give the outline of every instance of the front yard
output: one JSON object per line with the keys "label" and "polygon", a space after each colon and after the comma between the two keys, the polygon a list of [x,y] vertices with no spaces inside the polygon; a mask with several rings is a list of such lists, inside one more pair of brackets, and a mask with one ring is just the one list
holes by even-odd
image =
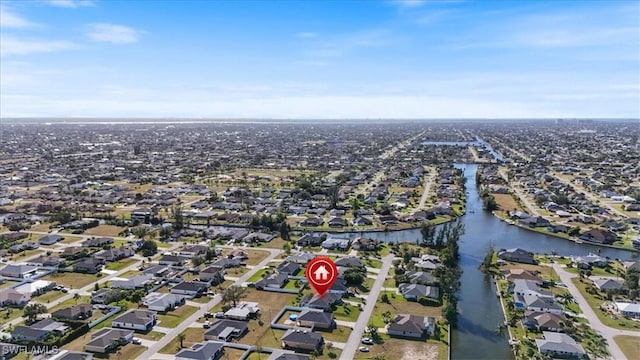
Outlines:
{"label": "front yard", "polygon": [[199,309],[196,307],[187,305],[183,305],[178,308],[177,309],[166,314],[157,314],[158,321],[158,325],[162,327],[170,328],[174,328],[182,322],[187,318]]}
{"label": "front yard", "polygon": [[587,283],[580,282],[580,278],[573,278],[572,280],[580,292],[585,298],[588,304],[596,314],[602,323],[607,326],[618,329],[640,331],[640,322],[625,318],[621,316],[614,316],[604,312],[600,307],[606,300],[606,295],[602,295],[601,293],[591,294],[587,292]]}
{"label": "front yard", "polygon": [[100,279],[94,274],[87,274],[68,272],[61,273],[57,273],[49,274],[41,279],[46,280],[52,281],[59,285],[63,285],[71,289],[79,289],[84,287]]}

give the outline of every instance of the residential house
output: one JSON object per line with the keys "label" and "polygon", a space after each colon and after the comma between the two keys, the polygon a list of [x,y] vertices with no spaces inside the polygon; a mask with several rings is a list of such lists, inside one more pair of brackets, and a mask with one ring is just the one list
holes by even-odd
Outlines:
{"label": "residential house", "polygon": [[317,351],[322,354],[324,343],[324,339],[321,334],[303,329],[288,329],[281,339],[282,347],[286,349],[302,350],[307,351]]}
{"label": "residential house", "polygon": [[626,317],[640,319],[640,303],[617,302],[614,302],[614,306],[618,313]]}
{"label": "residential house", "polygon": [[88,239],[82,242],[82,247],[104,247],[104,246],[113,244],[114,240],[113,238],[104,237],[100,237],[98,238],[94,238]]}
{"label": "residential house", "polygon": [[58,234],[50,234],[42,237],[38,240],[41,246],[42,245],[52,245],[64,239],[64,237]]}
{"label": "residential house", "polygon": [[279,263],[276,269],[277,269],[278,273],[286,274],[290,276],[294,276],[298,273],[302,266],[298,263],[285,260],[285,261]]}
{"label": "residential house", "polygon": [[253,233],[249,234],[242,239],[243,242],[248,243],[269,242],[275,238],[275,236],[271,234],[256,232],[258,233]]}
{"label": "residential house", "polygon": [[205,332],[204,337],[205,340],[216,340],[228,342],[235,338],[239,338],[243,336],[248,330],[248,323],[244,321],[240,321],[228,319],[218,319],[211,324],[209,329]]}
{"label": "residential house", "polygon": [[332,313],[314,309],[304,309],[298,316],[296,320],[298,326],[303,327],[310,327],[314,329],[330,330],[334,328],[336,325],[333,314]]}
{"label": "residential house", "polygon": [[207,291],[209,284],[205,282],[193,281],[184,281],[171,288],[170,292],[174,294],[184,295],[190,298],[199,297]]}
{"label": "residential house", "polygon": [[20,285],[15,287],[14,290],[23,293],[28,294],[32,297],[40,295],[45,293],[51,290],[57,283],[49,281],[41,280],[34,280],[36,281],[24,283]]}
{"label": "residential house", "polygon": [[224,352],[223,343],[210,341],[205,341],[205,342],[193,345],[191,349],[183,349],[178,352],[175,356],[174,360],[215,360],[221,358]]}
{"label": "residential house", "polygon": [[140,223],[147,224],[149,224],[154,216],[154,211],[150,209],[146,208],[138,208],[131,211],[130,216],[132,221],[136,221]]}
{"label": "residential house", "polygon": [[104,264],[105,263],[103,259],[92,257],[88,257],[90,258],[85,258],[73,264],[73,268],[74,272],[87,273],[95,274],[101,271]]}
{"label": "residential house", "polygon": [[408,314],[398,314],[387,327],[387,333],[391,336],[399,336],[415,338],[422,338],[426,336],[432,336],[435,328],[435,318],[431,317],[427,317]]}
{"label": "residential house", "polygon": [[203,255],[206,254],[208,247],[203,245],[192,245],[184,248],[179,251],[178,255],[190,258],[192,258],[199,255]]}
{"label": "residential house", "polygon": [[56,336],[60,336],[66,333],[71,328],[62,322],[58,322],[50,318],[46,318],[35,323],[29,326],[16,326],[11,333],[12,340],[23,342],[38,341],[44,340],[50,333]]}
{"label": "residential house", "polygon": [[230,309],[224,313],[225,318],[245,321],[250,318],[255,317],[259,310],[259,304],[255,302],[251,302],[241,301],[234,307]]}
{"label": "residential house", "polygon": [[261,290],[272,288],[281,288],[287,283],[288,279],[288,274],[284,273],[280,273],[276,272],[260,280],[255,283],[255,288]]}
{"label": "residential house", "polygon": [[344,218],[340,217],[334,217],[330,219],[329,219],[328,223],[329,227],[343,227],[347,226],[347,222]]}
{"label": "residential house", "polygon": [[420,297],[424,297],[436,300],[439,300],[439,288],[435,286],[427,286],[420,284],[403,283],[399,285],[399,290],[403,297],[408,300],[417,301]]}
{"label": "residential house", "polygon": [[60,263],[61,259],[59,257],[55,256],[40,256],[40,257],[33,259],[28,260],[26,263],[29,265],[43,266],[52,267],[57,267]]}
{"label": "residential house", "polygon": [[300,252],[302,253],[297,253],[289,256],[285,258],[285,261],[294,262],[303,265],[305,265],[316,256],[315,254],[304,252]]}
{"label": "residential house", "polygon": [[29,279],[33,277],[38,271],[40,267],[36,266],[23,264],[9,264],[0,270],[0,276],[11,278]]}
{"label": "residential house", "polygon": [[119,316],[112,320],[112,327],[115,328],[129,329],[137,331],[146,332],[152,329],[157,322],[156,311],[150,311],[137,309],[133,309]]}
{"label": "residential house", "polygon": [[523,263],[528,264],[537,264],[537,262],[534,258],[534,253],[518,248],[511,248],[513,249],[502,250],[498,252],[498,258],[506,261]]}
{"label": "residential house", "polygon": [[200,281],[204,281],[209,282],[213,285],[216,285],[224,282],[224,270],[217,266],[210,266],[200,271],[199,275]]}
{"label": "residential house", "polygon": [[212,266],[215,266],[223,269],[230,268],[240,267],[243,265],[241,259],[237,258],[231,258],[233,259],[225,258],[221,258],[213,263]]}
{"label": "residential house", "polygon": [[55,319],[74,320],[82,320],[89,319],[93,313],[93,309],[92,305],[88,304],[79,304],[73,306],[61,309],[56,311],[51,314],[51,317]]}
{"label": "residential house", "polygon": [[359,237],[354,240],[352,244],[352,248],[355,250],[370,251],[374,251],[378,250],[380,245],[379,241],[373,239],[361,237]]}
{"label": "residential house", "polygon": [[121,345],[124,345],[131,342],[133,337],[134,331],[130,330],[108,328],[104,328],[91,335],[91,340],[84,345],[84,351],[87,351],[95,353],[107,353]]}
{"label": "residential house", "polygon": [[427,285],[432,284],[438,284],[438,279],[429,272],[421,271],[407,271],[405,274],[410,283]]}
{"label": "residential house", "polygon": [[505,275],[505,279],[512,282],[519,279],[532,281],[540,285],[544,281],[540,277],[527,270],[523,269],[509,269],[508,273]]}
{"label": "residential house", "polygon": [[341,267],[350,267],[348,268],[354,267],[356,268],[365,269],[365,266],[359,258],[351,256],[347,257],[342,257],[338,258],[335,262],[336,266]]}
{"label": "residential house", "polygon": [[23,293],[11,288],[0,289],[0,307],[16,307],[20,308],[24,307],[28,303],[31,298],[30,293]]}
{"label": "residential house", "polygon": [[326,311],[331,311],[332,307],[335,305],[342,303],[342,299],[340,294],[338,294],[331,292],[327,292],[324,296],[320,296],[316,295],[310,298],[306,305],[306,307],[314,309],[320,309]]}
{"label": "residential house", "polygon": [[533,227],[546,227],[552,225],[548,222],[550,221],[540,216],[532,217],[534,216],[519,220],[519,223],[526,226]]}
{"label": "residential house", "polygon": [[128,290],[142,289],[152,284],[153,280],[153,275],[147,274],[140,275],[136,275],[131,277],[127,279],[122,279],[116,278],[111,281],[111,288],[130,289]]}
{"label": "residential house", "polygon": [[248,259],[248,255],[246,251],[242,249],[238,248],[231,250],[227,255],[228,258],[231,259],[236,259],[243,260]]}
{"label": "residential house", "polygon": [[372,220],[369,218],[361,216],[354,219],[353,218],[352,224],[355,226],[368,226],[373,225],[373,220]]}
{"label": "residential house", "polygon": [[167,274],[170,273],[170,269],[168,266],[164,265],[154,265],[142,270],[143,274],[148,274],[152,275],[156,278],[162,278],[166,277]]}
{"label": "residential house", "polygon": [[613,290],[618,291],[624,288],[624,284],[620,281],[615,279],[609,278],[597,278],[593,280],[593,282],[596,288],[597,288],[601,291]]}
{"label": "residential house", "polygon": [[572,338],[569,335],[562,333],[551,332],[543,331],[543,339],[535,339],[536,345],[541,353],[552,356],[571,357],[582,358],[587,356],[583,348]]}
{"label": "residential house", "polygon": [[93,257],[100,259],[104,261],[112,262],[117,261],[124,258],[132,257],[135,253],[132,249],[125,247],[121,247],[119,248],[109,249],[100,251],[94,254],[93,253]]}
{"label": "residential house", "polygon": [[143,305],[147,306],[148,310],[165,313],[166,312],[171,311],[185,304],[186,300],[185,296],[168,293],[160,293],[154,292],[147,295],[143,300]]}
{"label": "residential house", "polygon": [[602,244],[611,244],[618,239],[618,235],[612,232],[607,230],[595,229],[591,229],[581,235],[580,238],[582,240]]}
{"label": "residential house", "polygon": [[325,240],[321,243],[322,248],[329,249],[329,250],[333,249],[337,249],[344,250],[348,249],[351,241],[349,239],[333,237],[330,236]]}
{"label": "residential house", "polygon": [[589,254],[583,257],[582,256],[572,257],[571,259],[574,264],[579,268],[584,269],[591,269],[592,266],[601,267],[606,267],[609,261],[607,259],[594,254]]}
{"label": "residential house", "polygon": [[530,330],[535,331],[543,331],[562,332],[564,324],[566,324],[567,318],[562,314],[557,314],[545,312],[526,311],[524,319],[522,321],[524,326]]}
{"label": "residential house", "polygon": [[[321,237],[316,235],[309,234],[305,234],[295,243],[299,246],[319,246],[321,245],[323,241]],[[315,226],[317,225],[312,225]]]}
{"label": "residential house", "polygon": [[160,265],[179,266],[180,266],[184,265],[187,260],[189,260],[189,258],[180,256],[172,255],[164,255],[160,258],[159,263]]}

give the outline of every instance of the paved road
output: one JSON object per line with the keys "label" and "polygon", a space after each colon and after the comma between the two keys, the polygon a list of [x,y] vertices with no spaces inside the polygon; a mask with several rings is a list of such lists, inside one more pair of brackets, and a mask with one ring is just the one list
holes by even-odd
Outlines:
{"label": "paved road", "polygon": [[626,335],[638,337],[638,341],[640,341],[640,332],[616,329],[604,325],[597,316],[593,309],[589,306],[587,301],[582,295],[571,279],[577,277],[577,275],[566,271],[558,264],[554,262],[553,268],[560,278],[563,283],[566,284],[569,290],[580,306],[580,308],[588,321],[595,330],[606,339],[611,357],[616,360],[628,359],[614,340],[614,336],[621,335]]}
{"label": "paved road", "polygon": [[[158,341],[147,349],[147,350],[137,358],[143,360],[155,358],[155,354],[165,346],[174,338],[188,328],[191,324],[195,322],[212,308],[221,302],[222,297],[219,293],[212,300],[205,304],[201,304],[200,309],[179,324]],[[277,256],[282,253],[282,250],[274,249],[267,249],[265,248],[260,250],[270,251],[270,255],[248,272],[241,276],[234,284],[239,285],[246,281]],[[162,356],[158,356],[158,358],[163,358]]]}
{"label": "paved road", "polygon": [[425,186],[424,189],[419,205],[415,210],[415,211],[422,210],[430,193],[431,186],[437,172],[433,169],[431,169],[429,174],[425,182]]}
{"label": "paved road", "polygon": [[350,360],[354,358],[360,343],[363,334],[368,324],[384,282],[392,264],[394,258],[394,254],[389,254],[383,258],[383,261],[379,275],[373,285],[368,296],[367,295],[368,300],[352,331],[340,357],[341,360]]}
{"label": "paved road", "polygon": [[512,183],[508,179],[507,175],[502,168],[499,172],[500,174],[507,183],[512,191],[514,191],[516,196],[522,201],[532,216],[540,216],[539,212],[536,209],[536,205],[531,203],[530,201],[524,193]]}

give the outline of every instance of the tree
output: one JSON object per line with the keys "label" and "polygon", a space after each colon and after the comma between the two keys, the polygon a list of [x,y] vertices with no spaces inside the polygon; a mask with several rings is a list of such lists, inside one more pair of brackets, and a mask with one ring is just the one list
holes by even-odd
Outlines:
{"label": "tree", "polygon": [[177,337],[179,341],[179,343],[180,349],[184,348],[184,347],[183,343],[186,338],[186,335],[184,333],[180,333]]}
{"label": "tree", "polygon": [[27,318],[27,323],[32,323],[36,321],[38,316],[38,315],[47,313],[47,309],[45,305],[38,303],[34,303],[27,305],[24,309],[23,316]]}
{"label": "tree", "polygon": [[434,241],[435,239],[436,231],[435,227],[429,224],[423,224],[420,231],[421,231],[422,238],[423,240],[421,244],[422,246],[426,246],[431,247],[435,245]]}
{"label": "tree", "polygon": [[484,272],[489,272],[492,266],[492,263],[494,252],[492,245],[489,245],[481,266],[481,270]]}
{"label": "tree", "polygon": [[282,221],[280,225],[280,235],[283,240],[289,241],[291,240],[290,235],[290,226],[285,222],[287,221]]}
{"label": "tree", "polygon": [[390,301],[387,293],[383,293],[381,297],[381,301],[384,303],[390,303]]}
{"label": "tree", "polygon": [[171,209],[170,213],[173,220],[173,228],[177,231],[181,231],[184,227],[184,219],[182,205],[178,204],[177,204],[170,208]]}
{"label": "tree", "polygon": [[365,276],[362,271],[362,270],[355,268],[348,268],[344,274],[344,278],[347,284],[354,286],[360,286],[365,280]]}
{"label": "tree", "polygon": [[149,232],[148,228],[145,226],[137,226],[133,231],[133,235],[137,237],[138,238],[143,239],[143,240],[148,236]]}
{"label": "tree", "polygon": [[[75,293],[73,297],[74,300],[76,305],[77,305],[79,298],[80,300],[80,295],[79,293]],[[96,284],[97,286],[97,283]]]}
{"label": "tree", "polygon": [[143,256],[148,257],[152,256],[156,254],[158,248],[156,242],[152,240],[145,240],[140,248],[141,251]]}
{"label": "tree", "polygon": [[494,197],[490,195],[487,196],[483,198],[483,208],[488,211],[498,210],[498,207]]}
{"label": "tree", "polygon": [[193,256],[195,257],[191,258],[191,262],[194,267],[198,267],[199,266],[206,261],[205,260],[202,256]]}
{"label": "tree", "polygon": [[368,335],[368,337],[374,341],[374,342],[378,342],[380,340],[380,336],[378,332],[378,328],[372,323],[370,323],[367,327],[365,331]]}
{"label": "tree", "polygon": [[222,301],[224,304],[232,302],[234,307],[236,306],[238,301],[247,296],[247,289],[236,285],[232,285],[224,291],[222,297]]}
{"label": "tree", "polygon": [[392,316],[391,312],[387,310],[382,314],[383,322],[387,324],[391,322],[392,318]]}

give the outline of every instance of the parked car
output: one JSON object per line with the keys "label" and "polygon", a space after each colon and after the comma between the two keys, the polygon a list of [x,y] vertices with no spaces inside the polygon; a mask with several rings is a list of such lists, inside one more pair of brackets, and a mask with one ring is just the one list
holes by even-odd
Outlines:
{"label": "parked car", "polygon": [[368,338],[364,338],[361,340],[362,344],[371,345],[375,344],[374,343],[372,339]]}
{"label": "parked car", "polygon": [[361,352],[369,352],[369,348],[367,347],[362,346],[361,348],[360,346],[358,350]]}
{"label": "parked car", "polygon": [[137,345],[141,345],[141,340],[138,338],[134,337],[133,339],[132,337],[132,343]]}
{"label": "parked car", "polygon": [[203,323],[203,328],[207,329],[209,328],[211,324],[210,321],[208,321],[208,320]]}
{"label": "parked car", "polygon": [[217,318],[221,319],[225,318],[224,313],[222,312],[218,312],[214,314],[215,318]]}

